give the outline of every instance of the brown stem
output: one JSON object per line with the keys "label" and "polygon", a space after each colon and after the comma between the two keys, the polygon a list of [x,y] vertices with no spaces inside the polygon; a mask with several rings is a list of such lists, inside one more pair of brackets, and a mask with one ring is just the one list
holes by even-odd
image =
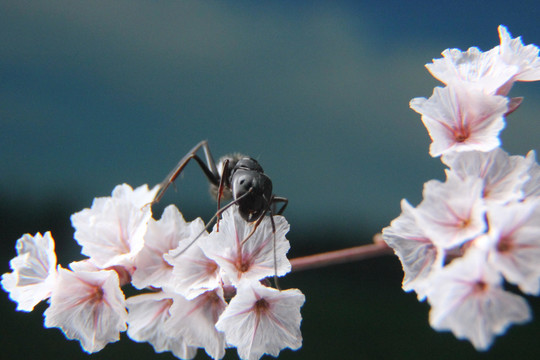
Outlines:
{"label": "brown stem", "polygon": [[292,266],[292,272],[318,268],[326,266],[356,261],[379,256],[392,254],[393,252],[391,248],[384,242],[377,242],[373,244],[363,245],[341,250],[334,251],[318,254],[291,259],[290,262]]}

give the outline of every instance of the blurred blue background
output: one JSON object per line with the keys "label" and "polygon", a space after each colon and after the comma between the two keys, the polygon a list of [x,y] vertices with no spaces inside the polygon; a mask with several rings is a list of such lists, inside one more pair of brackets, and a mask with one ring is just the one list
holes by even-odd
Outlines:
{"label": "blurred blue background", "polygon": [[[407,1],[152,1],[130,0],[102,1],[0,1],[0,198],[2,205],[2,273],[9,271],[8,260],[14,256],[13,242],[24,232],[53,230],[64,266],[80,251],[72,240],[68,215],[90,205],[94,196],[108,196],[116,184],[125,182],[134,186],[158,183],[192,146],[206,138],[216,159],[227,153],[241,152],[257,158],[272,179],[275,193],[291,200],[285,214],[291,224],[290,240],[300,253],[334,248],[365,242],[400,213],[399,202],[403,197],[418,204],[424,181],[444,177],[440,160],[428,157],[429,138],[417,114],[408,108],[410,98],[431,95],[433,87],[440,84],[422,66],[447,48],[477,46],[486,51],[499,43],[497,25],[505,24],[513,36],[522,35],[525,43],[540,43],[540,7],[537,1],[463,1],[441,2]],[[397,315],[406,311],[399,307],[407,300],[424,335],[466,348],[466,356],[476,356],[470,345],[431,331],[427,324],[427,307],[400,291],[400,266],[393,258],[354,267],[342,267],[325,274],[333,284],[338,277],[351,283],[337,285],[338,299],[351,296],[347,286],[358,286],[363,300],[370,298],[356,276],[372,272],[373,297],[388,296],[399,299],[394,310]],[[521,108],[510,116],[502,135],[503,147],[512,154],[522,154],[539,147],[540,124],[540,83],[519,83],[510,95],[526,97]],[[162,202],[177,204],[187,217],[211,218],[216,205],[207,193],[207,182],[197,166],[190,165],[177,185],[178,192],[170,191]],[[293,277],[290,286],[303,288],[301,280],[309,282],[309,272]],[[389,316],[388,326],[381,325],[381,335],[394,331],[393,343],[399,337]],[[293,358],[319,353],[313,347],[289,355]],[[379,352],[386,349],[384,342],[371,353],[372,358],[387,358]],[[27,315],[15,314],[4,293],[14,324]],[[358,358],[343,349],[342,358]],[[25,345],[10,346],[19,352]]]}

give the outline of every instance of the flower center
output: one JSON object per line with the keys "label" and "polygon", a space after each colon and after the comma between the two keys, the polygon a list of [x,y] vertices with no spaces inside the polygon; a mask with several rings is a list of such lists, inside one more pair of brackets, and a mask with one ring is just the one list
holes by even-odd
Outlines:
{"label": "flower center", "polygon": [[471,219],[469,218],[465,219],[460,219],[458,223],[458,227],[462,229],[466,228],[470,225],[471,221]]}
{"label": "flower center", "polygon": [[244,256],[239,256],[239,258],[237,258],[236,264],[235,264],[238,271],[238,272],[243,273],[247,272],[250,269],[251,265],[251,261],[248,257]]}
{"label": "flower center", "polygon": [[214,274],[218,268],[218,264],[213,261],[208,261],[207,263],[206,261],[205,267],[206,273],[209,275]]}
{"label": "flower center", "polygon": [[513,246],[512,239],[509,237],[504,237],[500,239],[499,240],[497,244],[497,251],[502,253],[509,252],[512,250]]}
{"label": "flower center", "polygon": [[461,143],[465,142],[469,137],[470,135],[469,131],[465,128],[461,128],[454,131],[454,137],[456,142]]}
{"label": "flower center", "polygon": [[485,291],[489,285],[484,282],[485,281],[480,280],[474,284],[473,291],[475,293],[481,293]]}
{"label": "flower center", "polygon": [[104,297],[104,293],[103,289],[99,286],[95,286],[97,287],[94,287],[94,291],[89,294],[88,298],[88,302],[94,304],[100,303],[103,299]]}
{"label": "flower center", "polygon": [[258,314],[262,314],[266,312],[269,309],[270,305],[264,298],[260,298],[262,299],[257,300],[254,305],[253,307],[254,311]]}

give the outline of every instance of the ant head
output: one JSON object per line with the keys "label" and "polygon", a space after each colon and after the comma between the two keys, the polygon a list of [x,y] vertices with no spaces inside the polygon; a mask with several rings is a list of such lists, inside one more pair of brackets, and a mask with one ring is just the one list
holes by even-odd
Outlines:
{"label": "ant head", "polygon": [[[260,218],[269,207],[269,203],[272,195],[272,183],[269,177],[264,174],[259,164],[253,159],[246,158],[238,161],[234,171],[231,176],[231,184],[233,197],[237,202],[240,214],[244,220],[251,222]],[[244,164],[254,165],[250,168],[243,166]],[[243,163],[243,160],[249,160]]]}

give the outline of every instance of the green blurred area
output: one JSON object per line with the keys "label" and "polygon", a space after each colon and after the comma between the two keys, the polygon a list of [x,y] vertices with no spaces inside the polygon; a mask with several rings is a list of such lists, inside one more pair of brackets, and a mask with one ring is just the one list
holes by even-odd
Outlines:
{"label": "green blurred area", "polygon": [[[430,328],[428,322],[428,305],[417,301],[415,295],[403,292],[401,288],[402,272],[400,263],[395,256],[385,256],[358,262],[289,274],[281,280],[281,288],[299,288],[306,296],[306,302],[302,310],[303,347],[297,351],[283,350],[280,359],[511,359],[540,359],[538,340],[540,321],[533,321],[523,326],[514,326],[503,336],[498,338],[492,348],[484,353],[478,353],[468,342],[455,339],[450,333],[438,333]],[[31,313],[18,312],[6,293],[2,292],[0,296],[1,325],[0,336],[1,359],[175,359],[170,353],[156,354],[148,343],[134,343],[123,333],[120,341],[109,345],[99,353],[88,355],[81,350],[78,342],[67,340],[58,329],[44,329],[42,314],[48,304],[42,303]],[[69,199],[60,197],[45,203],[34,204],[11,201],[0,201],[1,244],[0,269],[3,273],[9,271],[9,261],[15,254],[14,245],[17,238],[24,233],[51,230],[56,241],[59,262],[65,267],[71,261],[81,258],[78,246],[73,239],[69,218],[72,211]],[[290,258],[350,246],[352,238],[360,244],[369,242],[372,234],[350,233],[347,238],[322,236],[314,233],[290,234],[291,247]],[[528,300],[535,314],[540,313],[540,300],[530,296]],[[227,350],[226,359],[237,359],[235,349]],[[196,359],[208,358],[201,349]]]}

